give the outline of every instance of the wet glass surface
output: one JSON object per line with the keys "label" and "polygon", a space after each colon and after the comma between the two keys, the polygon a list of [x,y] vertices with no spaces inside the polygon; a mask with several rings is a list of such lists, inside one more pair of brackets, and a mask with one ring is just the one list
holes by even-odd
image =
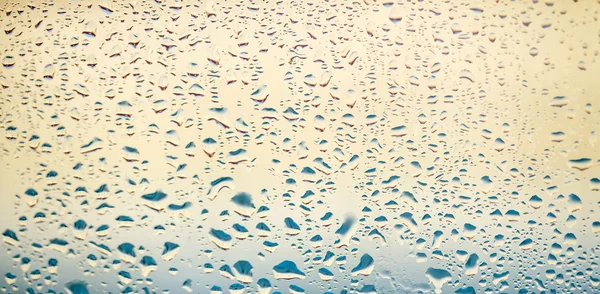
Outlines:
{"label": "wet glass surface", "polygon": [[599,1],[513,1],[165,1],[161,0],[99,1],[16,1],[0,2],[0,230],[3,240],[0,244],[0,291],[10,293],[600,293],[600,148],[596,139],[600,130]]}

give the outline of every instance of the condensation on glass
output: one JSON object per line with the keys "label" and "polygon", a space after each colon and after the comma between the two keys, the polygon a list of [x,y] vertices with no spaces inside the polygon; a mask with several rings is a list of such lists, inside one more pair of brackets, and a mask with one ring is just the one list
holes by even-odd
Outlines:
{"label": "condensation on glass", "polygon": [[0,233],[0,291],[10,293],[522,293],[600,293],[600,148],[596,140],[600,129],[599,2],[595,0],[457,1],[412,0],[214,1],[133,0],[125,1],[1,1],[0,5]]}

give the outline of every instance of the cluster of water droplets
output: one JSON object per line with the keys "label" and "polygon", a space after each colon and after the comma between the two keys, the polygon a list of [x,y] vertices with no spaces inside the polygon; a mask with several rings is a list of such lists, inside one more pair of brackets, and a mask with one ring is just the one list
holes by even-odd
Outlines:
{"label": "cluster of water droplets", "polygon": [[600,93],[598,57],[600,47],[599,4],[594,1],[373,1],[189,1],[159,0],[23,1],[0,2],[0,150],[1,222],[0,291],[11,293],[315,293],[591,293],[600,291],[600,147],[595,146],[600,123]]}

